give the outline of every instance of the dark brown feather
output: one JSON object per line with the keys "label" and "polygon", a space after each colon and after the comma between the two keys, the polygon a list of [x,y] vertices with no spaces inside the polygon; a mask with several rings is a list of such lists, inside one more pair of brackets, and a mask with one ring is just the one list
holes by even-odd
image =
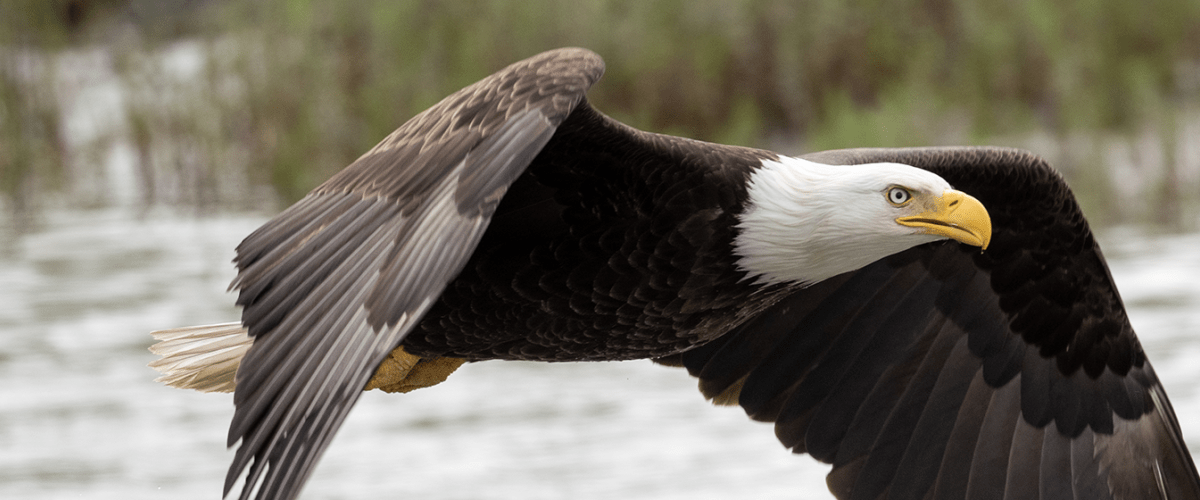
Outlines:
{"label": "dark brown feather", "polygon": [[451,284],[418,328],[404,340],[405,350],[422,356],[557,361],[634,359],[673,354],[718,337],[762,308],[748,298],[762,290],[745,280],[730,254],[737,218],[746,201],[746,178],[772,153],[699,142],[637,131],[603,116],[585,103],[572,113],[500,205],[490,227],[461,275]]}
{"label": "dark brown feather", "polygon": [[[808,159],[834,164],[892,161],[931,170],[984,203],[993,219],[993,246],[983,253],[948,241],[921,246],[792,294],[725,337],[671,359],[699,377],[704,394],[727,399],[732,389],[751,418],[776,421],[776,431],[784,445],[834,464],[828,483],[838,498],[1153,498],[1159,495],[1158,473],[1173,498],[1200,498],[1200,482],[1168,402],[1134,334],[1102,256],[1070,192],[1060,177],[1039,158],[1017,150],[993,148],[923,148],[894,150],[849,150],[813,154]],[[864,319],[894,310],[882,323]]]}

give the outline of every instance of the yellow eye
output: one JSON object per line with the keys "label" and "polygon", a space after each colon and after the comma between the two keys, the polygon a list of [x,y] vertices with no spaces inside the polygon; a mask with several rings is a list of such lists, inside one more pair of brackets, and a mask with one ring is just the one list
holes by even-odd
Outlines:
{"label": "yellow eye", "polygon": [[911,201],[912,196],[909,190],[902,187],[894,186],[889,188],[886,194],[888,201],[892,204],[899,207],[904,205]]}

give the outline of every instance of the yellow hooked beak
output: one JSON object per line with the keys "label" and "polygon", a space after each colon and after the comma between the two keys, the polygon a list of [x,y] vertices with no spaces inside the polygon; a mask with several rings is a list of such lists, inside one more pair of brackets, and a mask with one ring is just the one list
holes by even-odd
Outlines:
{"label": "yellow hooked beak", "polygon": [[991,238],[992,231],[990,218],[984,206],[974,197],[956,190],[947,190],[940,196],[933,197],[926,205],[926,210],[916,215],[897,218],[896,222],[903,225],[922,229],[924,233],[942,236],[986,250]]}

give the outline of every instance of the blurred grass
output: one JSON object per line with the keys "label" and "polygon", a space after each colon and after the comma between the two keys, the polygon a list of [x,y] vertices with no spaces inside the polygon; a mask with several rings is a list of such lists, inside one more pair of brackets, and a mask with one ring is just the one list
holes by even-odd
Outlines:
{"label": "blurred grass", "polygon": [[[984,0],[672,1],[611,0],[492,2],[400,1],[314,2],[294,0],[243,2],[57,1],[5,0],[0,40],[0,189],[11,206],[21,208],[44,194],[63,190],[63,164],[71,161],[58,111],[68,89],[48,87],[55,65],[30,66],[14,55],[30,50],[48,56],[100,44],[111,54],[113,69],[127,89],[122,130],[134,150],[143,203],[235,204],[263,196],[254,186],[268,186],[284,202],[294,200],[357,157],[408,118],[453,91],[509,63],[549,48],[571,45],[589,47],[605,57],[609,69],[589,98],[609,115],[642,129],[792,152],[860,146],[897,146],[988,142],[1028,146],[1031,137],[1047,137],[1056,146],[1042,152],[1067,173],[1089,211],[1101,219],[1160,218],[1162,209],[1134,209],[1111,202],[1121,183],[1103,164],[1110,137],[1133,144],[1147,131],[1160,137],[1163,171],[1149,193],[1179,214],[1194,213],[1196,180],[1176,168],[1190,142],[1180,126],[1200,104],[1200,3],[1194,0],[1086,0],[993,2]],[[198,69],[182,71],[172,65],[177,52],[197,53]]]}

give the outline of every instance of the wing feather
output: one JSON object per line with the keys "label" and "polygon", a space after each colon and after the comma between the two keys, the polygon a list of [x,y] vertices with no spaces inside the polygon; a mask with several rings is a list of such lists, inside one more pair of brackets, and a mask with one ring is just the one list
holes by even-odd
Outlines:
{"label": "wing feather", "polygon": [[1071,477],[1070,442],[1068,438],[1056,432],[1046,432],[1047,427],[1043,427],[1041,465],[1039,476],[1039,493],[1042,499],[1075,499],[1073,483],[1067,481],[1062,481],[1061,478]]}
{"label": "wing feather", "polygon": [[245,473],[240,498],[294,498],[379,363],[402,341],[469,259],[506,190],[532,161],[604,68],[596,55],[580,49],[563,49],[522,61],[453,95],[409,121],[358,160],[251,235],[238,248],[239,275],[231,287],[238,289],[244,324],[254,341],[236,374],[235,412],[227,438],[230,446],[240,442],[225,482],[226,495]]}
{"label": "wing feather", "polygon": [[941,459],[938,473],[932,486],[935,498],[944,499],[965,498],[971,476],[970,472],[975,449],[980,438],[984,418],[992,403],[991,391],[978,369],[977,361],[970,359],[965,343],[960,342],[956,347],[954,358],[956,367],[960,369],[968,367],[973,376],[963,378],[964,372],[947,371],[944,378],[948,383],[957,385],[965,381],[967,386],[960,409],[953,417],[953,425],[945,446],[945,452]]}
{"label": "wing feather", "polygon": [[1137,341],[1102,256],[1065,182],[1039,158],[1021,151],[996,148],[923,148],[894,150],[852,150],[811,154],[808,159],[833,164],[893,161],[931,170],[983,202],[993,217],[993,246],[983,253],[947,241],[921,246],[796,292],[722,338],[666,361],[681,364],[698,377],[703,394],[726,402],[735,398],[753,419],[775,421],[776,433],[785,446],[834,464],[827,483],[838,498],[1157,498],[1200,498],[1200,481],[1165,396]]}
{"label": "wing feather", "polygon": [[1047,428],[1035,428],[1018,415],[1014,415],[1015,426],[1009,458],[1006,481],[1004,489],[1004,500],[1036,500],[1040,497],[1039,486],[1042,452],[1044,442],[1043,435]]}
{"label": "wing feather", "polygon": [[1015,427],[1020,416],[1019,405],[1015,404],[1019,397],[1019,377],[999,389],[988,390],[991,399],[981,421],[972,456],[967,487],[967,498],[1000,498],[1005,490],[1005,483]]}

